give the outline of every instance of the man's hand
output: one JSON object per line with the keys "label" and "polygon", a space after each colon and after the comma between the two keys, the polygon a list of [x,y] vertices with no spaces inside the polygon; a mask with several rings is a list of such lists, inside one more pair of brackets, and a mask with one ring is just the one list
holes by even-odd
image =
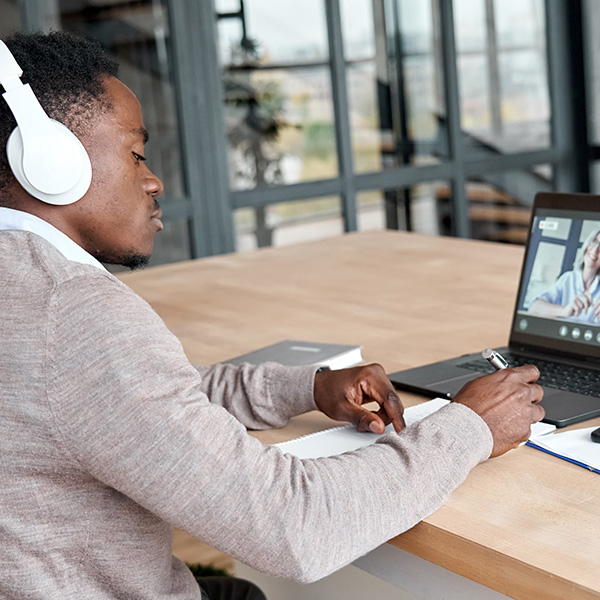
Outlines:
{"label": "man's hand", "polygon": [[[386,425],[392,422],[396,431],[400,432],[405,426],[402,404],[382,366],[378,364],[372,364],[353,368],[331,371],[323,371],[315,374],[314,387],[314,398],[318,408],[332,419],[354,423],[358,431],[369,431],[377,433],[383,433]],[[381,406],[377,413],[366,409],[363,405],[374,400]]]}
{"label": "man's hand", "polygon": [[544,417],[545,411],[539,404],[543,395],[542,388],[535,383],[540,375],[536,367],[529,365],[520,367],[504,369],[468,382],[456,395],[452,401],[464,404],[479,414],[489,427],[493,437],[494,444],[491,456],[498,456],[517,446],[529,438],[531,425],[539,421]]}

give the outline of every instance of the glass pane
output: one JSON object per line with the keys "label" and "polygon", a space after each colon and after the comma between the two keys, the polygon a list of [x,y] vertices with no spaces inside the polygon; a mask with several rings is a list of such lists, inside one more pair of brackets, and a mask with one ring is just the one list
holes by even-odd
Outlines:
{"label": "glass pane", "polygon": [[218,13],[224,13],[235,12],[240,10],[240,0],[215,0],[215,8]]}
{"label": "glass pane", "polygon": [[357,215],[358,227],[358,231],[381,230],[386,229],[385,201],[384,194],[381,190],[371,190],[358,193],[356,198],[358,211]]}
{"label": "glass pane", "polygon": [[[436,62],[431,54],[426,55],[420,55],[406,56],[405,61],[406,93],[407,104],[410,109],[410,116],[408,124],[408,131],[410,139],[434,139],[438,134],[438,129],[443,112],[437,102]],[[441,146],[436,153],[445,154],[445,149]]]}
{"label": "glass pane", "polygon": [[453,8],[455,25],[455,40],[457,52],[462,54],[474,51],[477,52],[484,52],[486,48],[486,19],[485,0],[454,0]]}
{"label": "glass pane", "polygon": [[[478,239],[523,244],[527,238],[531,209],[535,195],[538,191],[553,191],[552,175],[553,171],[551,165],[539,165],[529,169],[490,173],[477,178],[470,178],[467,184],[468,211],[471,227],[471,237]],[[437,189],[438,210],[440,217],[441,233],[448,234],[452,233],[451,200],[451,189],[447,186]]]}
{"label": "glass pane", "polygon": [[497,33],[498,46],[501,49],[531,47],[532,41],[537,41],[533,45],[545,46],[545,16],[543,0],[495,0],[494,5],[494,15]]}
{"label": "glass pane", "polygon": [[[438,13],[437,1],[423,0],[419,2],[415,2],[412,0],[397,0],[397,5],[398,11],[394,16],[398,19],[401,36],[402,47],[405,54],[430,54],[434,48],[433,31],[433,23],[434,15]],[[387,17],[391,18],[392,14]]]}
{"label": "glass pane", "polygon": [[[465,142],[469,142],[471,136],[484,136],[489,131],[491,119],[490,108],[490,97],[488,67],[484,56],[470,54],[472,55],[458,56],[458,70],[460,83],[461,109],[461,126],[469,133],[465,136]],[[471,140],[474,144],[476,140]]]}
{"label": "glass pane", "polygon": [[288,184],[336,176],[338,169],[326,27],[323,2],[319,0],[297,3],[287,0],[275,3],[262,0],[246,0],[243,13],[232,16],[223,15],[218,21],[219,43],[224,73],[225,113],[229,150],[230,178],[233,189],[239,190],[274,184]]}
{"label": "glass pane", "polygon": [[[586,69],[586,79],[587,97],[589,117],[589,134],[590,142],[596,144],[600,142],[600,24],[600,3],[596,0],[587,0],[584,5],[584,12],[585,16],[584,23],[586,43],[585,49]],[[596,176],[596,182],[600,184],[600,181]],[[600,189],[596,186],[595,193]]]}
{"label": "glass pane", "polygon": [[374,61],[348,65],[346,74],[352,135],[352,142],[354,158],[354,168],[356,172],[372,172],[379,171],[390,163],[395,164],[395,150],[391,130],[384,130],[380,128],[380,101],[378,97],[378,83]]}
{"label": "glass pane", "polygon": [[4,39],[19,29],[20,23],[20,18],[16,0],[0,0],[0,13],[1,17],[0,22],[0,38]]}
{"label": "glass pane", "polygon": [[538,50],[524,50],[504,53],[499,56],[500,76],[500,84],[502,92],[502,121],[503,125],[502,150],[507,152],[546,147],[550,145],[550,111],[545,58]]}
{"label": "glass pane", "polygon": [[93,3],[83,0],[71,0],[66,9],[63,2],[61,9],[62,29],[99,41],[120,63],[120,78],[138,96],[143,108],[145,125],[150,134],[147,152],[150,168],[165,182],[165,192],[162,202],[168,202],[169,198],[183,195],[183,176],[173,84],[170,65],[171,55],[169,25],[165,0],[142,0],[123,2]]}
{"label": "glass pane", "polygon": [[374,190],[359,193],[357,197],[359,230],[378,230],[396,227],[391,221],[396,221],[399,229],[407,229],[409,224],[412,231],[426,235],[439,235],[440,231],[438,220],[438,203],[437,190],[448,186],[441,182],[428,182],[404,189]]}
{"label": "glass pane", "polygon": [[280,203],[257,209],[247,208],[235,210],[235,219],[237,251],[246,251],[255,249],[261,246],[282,246],[339,235],[343,234],[343,219],[341,213],[341,202],[339,197],[333,196]]}
{"label": "glass pane", "polygon": [[441,89],[441,67],[437,56],[434,23],[438,17],[437,2],[429,0],[417,3],[409,0],[395,0],[391,3],[379,0],[340,3],[345,49],[347,83],[350,113],[351,135],[356,172],[374,172],[407,164],[436,163],[447,156],[445,137],[441,133],[445,111]]}
{"label": "glass pane", "polygon": [[228,72],[225,81],[225,112],[229,149],[230,178],[233,189],[247,189],[262,185],[297,183],[303,181],[327,178],[337,175],[338,171],[329,70],[321,68],[306,69],[256,70],[248,72]]}
{"label": "glass pane", "polygon": [[373,59],[376,53],[375,46],[375,34],[373,18],[373,0],[351,0],[351,2],[343,1],[340,3],[344,41],[344,56],[347,61],[354,61],[364,59]]}
{"label": "glass pane", "polygon": [[[284,63],[296,64],[300,62],[326,61],[329,55],[325,12],[323,0],[304,0],[300,2],[293,0],[244,0],[242,12],[219,18],[219,36],[229,42],[225,44],[221,43],[221,48],[238,49],[245,46],[244,38],[250,42],[260,55],[260,65],[280,65]],[[228,21],[236,22],[246,35],[241,38],[229,37],[221,28],[222,23]],[[217,2],[217,16],[225,12],[233,13],[235,1]],[[227,65],[230,57],[226,55],[221,55],[222,62]],[[238,12],[242,3],[237,1]],[[230,10],[221,10],[228,7]]]}
{"label": "glass pane", "polygon": [[455,24],[459,71],[459,84],[461,104],[461,121],[464,131],[463,140],[466,155],[490,156],[548,147],[551,143],[549,90],[548,85],[544,0],[455,0]]}

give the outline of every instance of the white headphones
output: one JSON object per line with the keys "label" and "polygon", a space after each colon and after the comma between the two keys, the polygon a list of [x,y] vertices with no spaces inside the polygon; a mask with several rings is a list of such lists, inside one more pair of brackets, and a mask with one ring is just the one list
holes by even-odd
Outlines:
{"label": "white headphones", "polygon": [[29,194],[40,200],[53,205],[65,205],[77,202],[87,191],[91,182],[92,171],[90,159],[84,147],[76,136],[63,124],[49,118],[34,94],[29,84],[23,84],[20,79],[23,73],[12,54],[4,42],[0,40],[0,83],[5,89],[3,96],[10,108],[18,124],[9,137],[6,150],[10,166],[16,179]]}

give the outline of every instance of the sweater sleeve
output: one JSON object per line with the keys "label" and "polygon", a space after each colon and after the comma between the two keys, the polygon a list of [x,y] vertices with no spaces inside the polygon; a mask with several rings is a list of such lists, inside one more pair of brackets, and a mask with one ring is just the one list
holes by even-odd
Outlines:
{"label": "sweater sleeve", "polygon": [[165,520],[261,571],[303,582],[314,581],[338,569],[411,526],[441,506],[474,465],[490,456],[492,436],[483,421],[467,407],[454,403],[399,434],[390,434],[367,448],[330,458],[302,460],[260,443],[226,409],[207,399],[200,374],[187,360],[181,346],[147,304],[117,282],[87,277],[73,279],[57,287],[51,303],[46,345],[47,398],[57,433],[66,453],[87,473]]}
{"label": "sweater sleeve", "polygon": [[209,396],[210,401],[223,407],[247,427],[251,429],[277,428],[285,425],[291,417],[316,409],[313,397],[315,366],[303,367],[288,367],[275,363],[256,365],[246,363],[239,366],[227,364],[219,364],[212,366],[195,366],[202,379],[201,390]]}

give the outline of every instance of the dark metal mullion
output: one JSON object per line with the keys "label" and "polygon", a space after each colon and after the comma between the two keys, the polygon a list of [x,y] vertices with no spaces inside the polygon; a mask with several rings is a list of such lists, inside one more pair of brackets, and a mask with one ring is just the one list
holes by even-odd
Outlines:
{"label": "dark metal mullion", "polygon": [[[232,208],[246,208],[338,194],[342,194],[342,181],[336,179],[318,180],[288,185],[273,186],[232,192]],[[353,179],[353,186],[356,191],[399,188],[412,186],[424,181],[444,181],[451,180],[455,173],[455,167],[450,163],[442,163],[437,165],[428,165],[420,166],[408,165],[378,172],[356,174]],[[559,157],[557,150],[552,148],[535,151],[466,160],[463,165],[465,176],[475,176],[487,173],[514,170],[521,170],[557,161]],[[600,157],[600,146],[598,150]]]}
{"label": "dark metal mullion", "polygon": [[259,207],[277,203],[295,201],[319,197],[334,195],[339,195],[343,193],[342,183],[339,178],[325,180],[319,180],[294,184],[263,187],[240,191],[234,191],[231,195],[231,201],[234,209],[240,208]]}
{"label": "dark metal mullion", "polygon": [[361,174],[356,176],[355,181],[356,190],[363,191],[374,189],[410,188],[423,182],[436,181],[447,181],[451,179],[453,175],[453,166],[449,163],[444,163],[439,165],[434,165],[419,167],[402,167],[392,170],[377,173]]}
{"label": "dark metal mullion", "polygon": [[588,140],[587,135],[584,62],[582,37],[582,0],[546,0],[547,47],[549,68],[549,82],[551,105],[551,120],[554,142],[560,157],[555,166],[555,182],[557,191],[574,192],[579,191],[584,192],[589,191],[589,164],[587,158]]}
{"label": "dark metal mullion", "polygon": [[485,7],[487,38],[487,50],[488,76],[490,95],[490,109],[492,120],[492,131],[497,135],[502,134],[503,124],[502,113],[501,108],[502,98],[500,82],[500,72],[499,68],[497,35],[495,18],[494,5],[496,0],[486,0]]}
{"label": "dark metal mullion", "polygon": [[169,15],[173,31],[178,33],[171,38],[174,49],[174,65],[177,72],[177,78],[180,122],[187,187],[191,202],[190,231],[193,257],[212,255],[233,251],[235,247],[233,221],[230,203],[227,154],[223,110],[223,91],[217,51],[216,16],[212,1],[198,2],[191,0],[168,0]]}
{"label": "dark metal mullion", "polygon": [[[190,6],[196,6],[199,12],[197,20],[191,19],[193,26],[193,40],[197,42],[195,58],[202,64],[202,70],[195,79],[198,94],[205,96],[207,112],[197,111],[195,132],[202,149],[201,158],[206,168],[203,175],[208,184],[205,190],[205,196],[202,200],[207,210],[208,222],[200,224],[198,228],[210,241],[210,255],[235,251],[235,239],[233,217],[230,205],[230,189],[226,131],[224,109],[224,90],[218,52],[217,26],[216,11],[213,0],[198,1],[188,0]],[[196,29],[200,24],[200,32]]]}
{"label": "dark metal mullion", "polygon": [[470,226],[466,190],[466,180],[464,168],[464,153],[461,141],[461,109],[458,79],[457,58],[454,29],[453,6],[453,0],[438,0],[440,15],[443,80],[446,106],[450,157],[453,168],[453,174],[450,182],[452,195],[453,234],[460,237],[470,237]]}
{"label": "dark metal mullion", "polygon": [[332,93],[334,112],[337,153],[341,185],[341,191],[344,225],[345,231],[357,231],[357,208],[356,197],[353,182],[353,158],[350,131],[349,109],[346,80],[346,72],[344,56],[343,41],[339,0],[329,0],[325,2],[331,71]]}
{"label": "dark metal mullion", "polygon": [[185,190],[189,198],[190,210],[188,225],[191,259],[208,255],[208,248],[206,242],[201,234],[197,229],[197,223],[202,221],[203,214],[201,197],[193,197],[199,192],[200,186],[198,169],[193,168],[200,160],[197,147],[192,132],[191,122],[195,120],[189,99],[195,96],[193,80],[190,76],[192,68],[191,61],[192,52],[189,43],[189,37],[191,33],[191,24],[184,11],[180,10],[182,3],[174,0],[168,0],[168,11],[171,31],[178,34],[171,36],[171,43],[173,50],[173,71],[178,114],[178,125],[181,147],[181,156]]}
{"label": "dark metal mullion", "polygon": [[536,150],[525,152],[486,157],[468,160],[464,162],[464,171],[467,176],[482,175],[486,173],[511,170],[522,170],[534,166],[556,162],[560,157],[558,150],[554,148],[547,148],[549,149]]}
{"label": "dark metal mullion", "polygon": [[[410,164],[412,152],[412,141],[409,135],[407,101],[405,70],[405,56],[398,2],[394,1],[392,5],[392,19],[395,75],[398,122],[397,133],[394,127],[394,132],[397,136],[395,140],[395,146],[396,154],[399,154],[403,165]],[[412,231],[411,196],[413,191],[405,186],[399,193],[403,198],[404,218],[406,230]],[[389,204],[386,199],[386,219],[388,226],[394,225],[391,221],[395,218],[395,229],[399,227],[397,207],[395,205],[395,214],[391,213]],[[401,151],[397,152],[400,145]]]}

